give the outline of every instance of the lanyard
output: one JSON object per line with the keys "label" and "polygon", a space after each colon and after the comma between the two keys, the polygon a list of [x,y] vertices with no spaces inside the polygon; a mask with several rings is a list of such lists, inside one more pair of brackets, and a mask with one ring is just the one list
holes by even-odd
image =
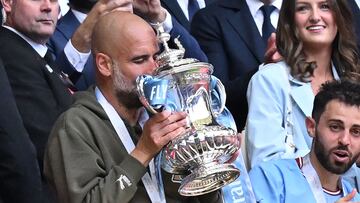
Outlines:
{"label": "lanyard", "polygon": [[[306,179],[309,184],[317,203],[326,203],[325,197],[324,195],[322,186],[319,178],[317,174],[310,161],[310,156],[309,154],[304,157],[303,158],[303,165],[301,168],[301,170],[306,178]],[[346,191],[342,181],[340,180],[342,188],[343,195],[341,196],[345,196],[347,195],[347,191]]]}
{"label": "lanyard", "polygon": [[317,203],[326,203],[325,198],[323,192],[322,186],[319,178],[317,174],[310,161],[310,155],[308,154],[303,158],[303,162],[304,162],[302,167],[301,170],[306,179],[309,184],[315,199]]}
{"label": "lanyard", "polygon": [[[125,147],[129,154],[135,147],[134,143],[131,138],[129,133],[123,121],[113,107],[106,99],[98,88],[96,86],[95,90],[95,94],[98,101],[101,105],[109,118],[113,126],[121,141]],[[165,203],[164,190],[162,186],[162,181],[157,179],[158,175],[156,173],[154,159],[152,159],[149,164],[151,178],[148,172],[146,172],[142,179],[144,185],[148,195],[150,198],[152,203]]]}

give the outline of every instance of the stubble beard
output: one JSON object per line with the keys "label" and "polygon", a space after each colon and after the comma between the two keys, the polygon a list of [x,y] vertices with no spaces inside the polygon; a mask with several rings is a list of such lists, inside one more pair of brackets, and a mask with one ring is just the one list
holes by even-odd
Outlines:
{"label": "stubble beard", "polygon": [[[320,141],[319,136],[318,130],[316,130],[316,134],[314,142],[314,151],[317,158],[319,162],[324,168],[330,172],[338,175],[342,175],[343,174],[350,169],[355,162],[358,158],[360,154],[358,154],[355,156],[349,151],[347,146],[341,145],[339,145],[327,151],[326,150],[324,144]],[[335,161],[334,163],[331,162],[331,158],[330,157],[333,152],[334,151],[339,149],[343,150],[347,150],[349,155],[349,162],[345,163]]]}
{"label": "stubble beard", "polygon": [[123,75],[119,69],[118,67],[114,67],[113,71],[114,79],[113,83],[115,92],[118,102],[128,109],[137,109],[141,107],[142,107],[142,105],[139,99],[137,92],[135,81],[131,81],[125,77]]}

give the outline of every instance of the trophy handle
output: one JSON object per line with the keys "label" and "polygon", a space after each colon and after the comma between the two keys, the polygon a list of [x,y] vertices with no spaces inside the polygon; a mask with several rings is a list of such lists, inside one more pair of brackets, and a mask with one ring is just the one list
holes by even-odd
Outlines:
{"label": "trophy handle", "polygon": [[214,116],[216,117],[222,113],[225,107],[226,99],[226,93],[225,88],[221,81],[217,78],[215,77],[211,77],[211,80],[215,80],[216,83],[214,88],[217,92],[219,94],[219,98],[218,98],[220,101],[220,107],[218,111],[214,111]]}
{"label": "trophy handle", "polygon": [[144,90],[144,84],[147,77],[150,77],[145,75],[141,75],[137,77],[136,82],[137,87],[137,91],[140,101],[143,105],[150,113],[154,114],[158,113],[150,104],[148,100],[145,95]]}

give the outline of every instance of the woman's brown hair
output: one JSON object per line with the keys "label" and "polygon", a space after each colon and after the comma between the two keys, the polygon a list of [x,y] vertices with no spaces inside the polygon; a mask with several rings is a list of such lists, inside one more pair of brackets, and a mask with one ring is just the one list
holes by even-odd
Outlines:
{"label": "woman's brown hair", "polygon": [[[303,43],[299,36],[299,31],[296,26],[295,20],[296,4],[296,0],[284,0],[280,11],[277,31],[276,42],[279,53],[282,55],[285,61],[290,67],[292,76],[302,81],[308,81],[316,67],[316,61],[306,61],[306,57],[303,48]],[[352,20],[352,14],[347,4],[346,0],[327,0],[329,6],[333,13],[337,25],[338,31],[336,36],[333,42],[332,59],[341,78],[342,77],[354,80],[358,80],[360,73],[359,54],[357,48]]]}

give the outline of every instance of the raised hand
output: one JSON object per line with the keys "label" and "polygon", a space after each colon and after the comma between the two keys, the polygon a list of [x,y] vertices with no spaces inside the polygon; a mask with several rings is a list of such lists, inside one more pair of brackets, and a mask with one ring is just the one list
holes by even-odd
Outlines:
{"label": "raised hand", "polygon": [[274,33],[272,33],[268,40],[267,47],[265,54],[264,61],[265,64],[270,63],[274,63],[279,61],[282,60],[282,56],[279,53],[276,46],[276,34]]}
{"label": "raised hand", "polygon": [[78,28],[71,39],[73,45],[79,52],[86,53],[90,52],[91,46],[91,37],[93,29],[99,17],[108,13],[115,10],[133,12],[132,4],[132,0],[99,0],[94,6],[88,14],[85,20]]}
{"label": "raised hand", "polygon": [[153,23],[166,21],[165,20],[166,16],[166,11],[161,5],[160,0],[133,0],[133,4],[134,12],[135,13],[145,19]]}

